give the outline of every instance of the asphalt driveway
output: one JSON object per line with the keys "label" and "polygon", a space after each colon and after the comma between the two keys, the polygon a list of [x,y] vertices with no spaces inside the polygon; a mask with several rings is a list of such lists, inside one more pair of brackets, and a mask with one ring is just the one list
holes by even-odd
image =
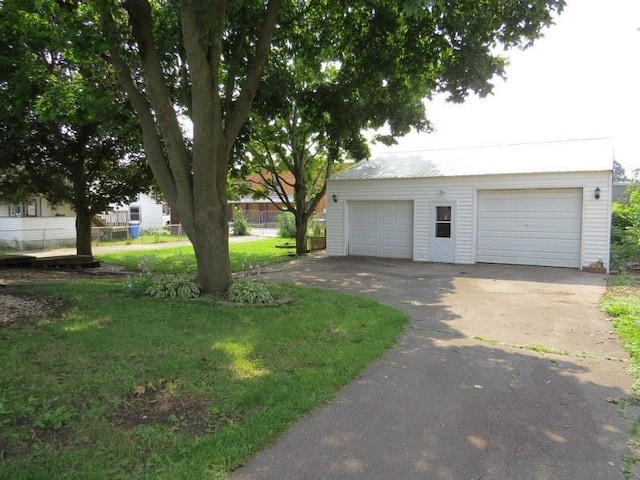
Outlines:
{"label": "asphalt driveway", "polygon": [[339,393],[336,399],[295,424],[275,444],[262,451],[245,466],[231,474],[229,479],[480,479],[613,479],[622,478],[622,456],[629,452],[627,427],[615,401],[631,394],[632,377],[627,373],[626,355],[618,345],[609,321],[598,309],[598,301],[605,288],[605,277],[566,269],[480,265],[467,266],[430,264],[367,258],[335,258],[317,256],[275,266],[262,274],[266,279],[335,288],[367,295],[407,312],[413,320],[398,345]]}

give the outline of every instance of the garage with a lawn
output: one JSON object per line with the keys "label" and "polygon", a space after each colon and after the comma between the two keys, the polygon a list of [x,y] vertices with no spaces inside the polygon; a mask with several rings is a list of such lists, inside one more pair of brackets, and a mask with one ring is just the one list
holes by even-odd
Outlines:
{"label": "garage with a lawn", "polygon": [[327,229],[327,254],[336,256],[353,255],[410,259],[418,261],[471,264],[479,262],[576,268],[593,271],[608,271],[613,152],[608,142],[601,140],[581,140],[492,147],[426,151],[409,155],[380,157],[361,162],[328,180]]}

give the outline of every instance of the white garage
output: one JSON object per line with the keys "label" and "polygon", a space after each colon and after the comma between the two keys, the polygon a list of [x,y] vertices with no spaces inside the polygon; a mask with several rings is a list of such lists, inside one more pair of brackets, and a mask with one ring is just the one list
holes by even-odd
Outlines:
{"label": "white garage", "polygon": [[580,268],[582,189],[570,189],[501,190],[479,191],[478,199],[477,261],[481,262]]}
{"label": "white garage", "polygon": [[348,247],[349,255],[357,255],[396,258],[406,258],[411,259],[413,255],[413,201],[356,201],[349,204],[349,240]]}
{"label": "white garage", "polygon": [[361,162],[331,178],[327,184],[327,251],[329,255],[363,255],[394,258],[407,258],[417,261],[471,264],[479,262],[577,268],[593,271],[608,271],[613,155],[613,150],[607,141],[583,140],[472,149],[428,151],[409,156],[388,156]]}

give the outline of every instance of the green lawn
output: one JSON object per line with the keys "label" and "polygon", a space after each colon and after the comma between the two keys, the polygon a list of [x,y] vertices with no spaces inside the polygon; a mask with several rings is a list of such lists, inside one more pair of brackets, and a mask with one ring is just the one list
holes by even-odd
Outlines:
{"label": "green lawn", "polygon": [[[106,263],[118,265],[130,271],[147,271],[160,274],[196,274],[196,265],[193,247],[189,245],[181,247],[170,247],[158,249],[151,251],[133,251],[117,253],[106,253],[95,255],[98,259]],[[276,248],[275,245],[282,244],[284,240],[278,237],[239,243],[233,243],[229,244],[231,268],[235,272],[285,261],[291,258],[287,255],[292,252],[286,249]]]}
{"label": "green lawn", "polygon": [[91,243],[95,246],[106,246],[129,245],[145,244],[164,243],[170,243],[182,241],[187,241],[188,237],[185,235],[151,234],[141,234],[137,239],[130,238],[118,240],[111,240],[107,239],[95,240]]}
{"label": "green lawn", "polygon": [[628,351],[631,357],[631,369],[636,381],[636,387],[640,389],[640,276],[623,274],[611,277],[610,284],[602,302],[602,309],[613,318],[615,329],[620,338],[621,345]]}
{"label": "green lawn", "polygon": [[332,398],[335,392],[393,344],[407,321],[406,315],[368,299],[323,290],[286,286],[272,286],[279,296],[292,298],[294,302],[270,309],[223,306],[205,301],[163,300],[127,296],[121,282],[100,280],[37,287],[37,292],[47,294],[72,305],[65,317],[0,327],[0,479],[100,479],[137,478],[172,479],[220,479],[281,433],[299,417]]}

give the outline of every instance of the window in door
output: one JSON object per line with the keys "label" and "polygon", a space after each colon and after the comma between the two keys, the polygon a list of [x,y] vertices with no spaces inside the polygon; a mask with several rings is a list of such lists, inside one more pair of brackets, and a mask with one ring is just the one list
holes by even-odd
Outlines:
{"label": "window in door", "polygon": [[452,207],[450,206],[436,206],[436,215],[435,236],[438,238],[451,238],[451,223],[452,215],[451,217]]}

